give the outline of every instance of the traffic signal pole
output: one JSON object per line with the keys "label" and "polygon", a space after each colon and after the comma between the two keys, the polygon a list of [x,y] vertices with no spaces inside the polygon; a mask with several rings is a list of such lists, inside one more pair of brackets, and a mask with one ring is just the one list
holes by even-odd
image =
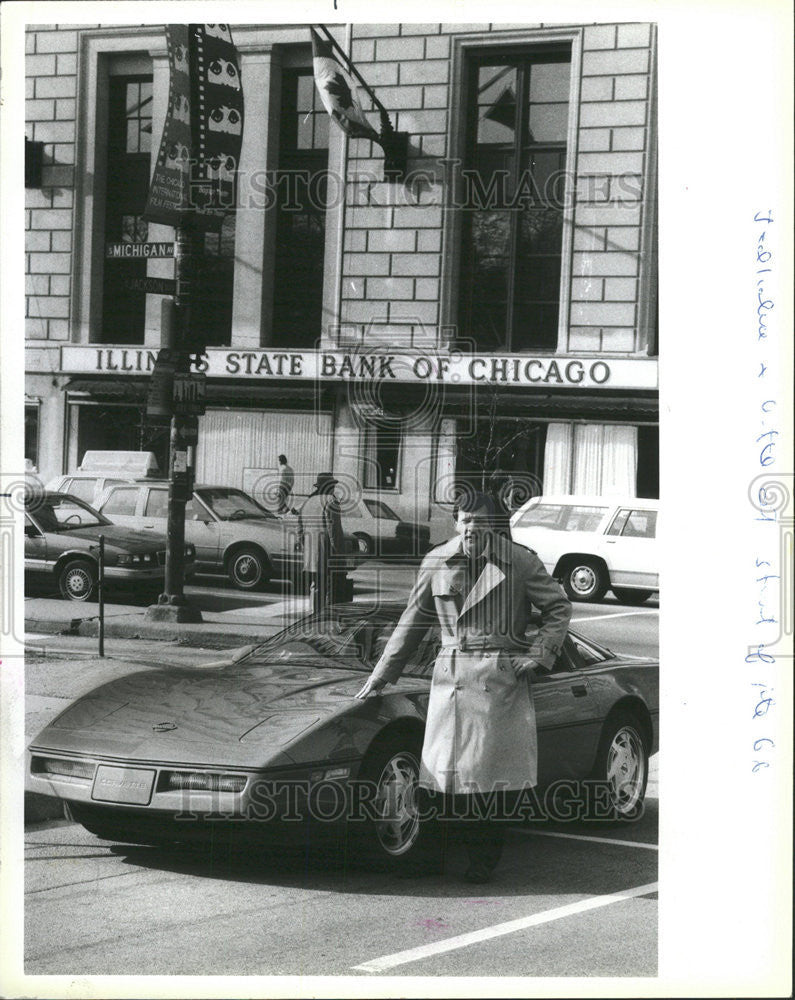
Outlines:
{"label": "traffic signal pole", "polygon": [[[147,617],[154,620],[187,623],[202,622],[201,611],[184,596],[185,556],[185,505],[192,495],[194,480],[193,463],[188,461],[189,447],[195,443],[195,419],[178,415],[171,416],[170,430],[168,514],[164,593],[160,595],[158,602],[147,610]],[[177,226],[175,234],[175,268],[176,290],[174,305],[174,321],[172,330],[165,311],[162,335],[163,346],[174,350],[174,375],[187,374],[190,366],[188,349],[190,344],[192,300],[194,288],[195,258],[199,249],[198,241],[201,235],[189,223]]]}

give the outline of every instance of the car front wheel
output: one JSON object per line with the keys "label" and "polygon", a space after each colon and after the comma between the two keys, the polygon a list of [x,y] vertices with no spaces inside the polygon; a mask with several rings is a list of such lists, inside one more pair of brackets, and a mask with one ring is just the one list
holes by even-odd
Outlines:
{"label": "car front wheel", "polygon": [[[648,777],[649,764],[648,749],[639,723],[633,715],[623,713],[608,720],[600,742],[593,776],[597,784],[605,790],[605,794],[599,798],[601,804],[598,812],[599,818],[620,822],[635,821],[642,815]],[[597,814],[595,809],[592,818],[596,818]]]}
{"label": "car front wheel", "polygon": [[608,588],[609,582],[606,570],[597,560],[584,558],[571,561],[567,563],[562,575],[563,587],[570,600],[584,602],[594,602],[600,600],[605,594]]}
{"label": "car front wheel", "polygon": [[233,552],[228,561],[228,576],[232,584],[238,589],[251,590],[265,584],[268,579],[268,570],[266,561],[262,552],[253,547],[244,547]]}
{"label": "car front wheel", "polygon": [[380,745],[366,760],[359,779],[368,786],[363,800],[368,804],[362,824],[357,822],[354,833],[359,843],[360,855],[377,867],[395,871],[410,866],[417,858],[429,831],[420,825],[416,796],[420,767],[421,739],[392,737]]}
{"label": "car front wheel", "polygon": [[96,571],[90,562],[82,559],[74,559],[69,561],[61,568],[58,578],[59,589],[63,598],[75,601],[89,601],[94,594],[96,586]]}
{"label": "car front wheel", "polygon": [[613,592],[617,600],[624,604],[633,606],[642,604],[652,595],[652,591],[644,590],[637,590],[618,588],[613,587]]}

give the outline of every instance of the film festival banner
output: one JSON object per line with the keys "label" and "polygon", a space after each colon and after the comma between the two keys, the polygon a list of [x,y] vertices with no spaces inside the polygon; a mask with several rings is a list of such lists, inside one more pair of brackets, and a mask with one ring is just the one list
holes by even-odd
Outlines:
{"label": "film festival banner", "polygon": [[243,95],[238,56],[227,24],[169,24],[166,29],[170,77],[167,115],[144,216],[148,221],[177,227],[192,215],[199,229],[220,233],[224,215],[234,207],[236,198],[236,177],[242,141],[243,117]]}

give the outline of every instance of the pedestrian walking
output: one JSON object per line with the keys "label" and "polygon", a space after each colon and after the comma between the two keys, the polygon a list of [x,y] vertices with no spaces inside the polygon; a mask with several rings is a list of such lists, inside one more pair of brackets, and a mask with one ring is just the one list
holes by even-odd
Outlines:
{"label": "pedestrian walking", "polygon": [[320,473],[299,513],[300,528],[303,546],[303,568],[309,579],[313,610],[317,612],[334,600],[334,583],[337,575],[345,572],[345,548],[339,503],[334,495],[334,488],[339,482],[329,473]]}
{"label": "pedestrian walking", "polygon": [[[467,817],[461,825],[470,863],[464,878],[477,883],[489,881],[501,855],[504,825],[499,822],[518,792],[537,783],[537,738],[531,686],[532,675],[552,668],[564,642],[572,607],[558,584],[547,573],[536,554],[494,532],[492,499],[481,492],[462,497],[455,515],[457,535],[425,555],[406,608],[368,680],[357,694],[360,699],[379,692],[385,684],[395,681],[435,620],[441,627],[441,647],[433,670],[419,780],[421,816],[431,807]],[[438,871],[440,825],[426,822],[424,839],[429,845],[424,864]],[[541,611],[541,626],[531,641],[526,640],[532,604]],[[486,804],[498,807],[490,818]]]}
{"label": "pedestrian walking", "polygon": [[288,463],[285,454],[278,455],[279,471],[278,494],[278,502],[277,513],[281,514],[286,513],[289,509],[288,499],[291,495],[294,483],[294,471]]}

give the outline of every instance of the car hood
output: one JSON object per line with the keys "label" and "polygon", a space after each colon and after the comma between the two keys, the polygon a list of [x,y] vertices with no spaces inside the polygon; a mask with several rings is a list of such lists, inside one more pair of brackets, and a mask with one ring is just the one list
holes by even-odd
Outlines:
{"label": "car hood", "polygon": [[299,663],[279,664],[259,661],[255,664],[235,663],[232,658],[201,667],[166,667],[134,673],[105,684],[80,698],[48,725],[32,743],[32,749],[58,749],[72,752],[153,760],[257,766],[293,763],[290,749],[312,728],[333,717],[359,711],[367,704],[353,699],[368,674],[329,667],[308,659]]}
{"label": "car hood", "polygon": [[137,553],[152,552],[164,549],[166,545],[166,539],[164,535],[154,533],[150,531],[139,530],[118,525],[104,525],[96,527],[78,527],[57,533],[57,537],[64,539],[83,540],[92,544],[98,543],[99,535],[104,535],[106,546],[113,547],[125,552]]}

